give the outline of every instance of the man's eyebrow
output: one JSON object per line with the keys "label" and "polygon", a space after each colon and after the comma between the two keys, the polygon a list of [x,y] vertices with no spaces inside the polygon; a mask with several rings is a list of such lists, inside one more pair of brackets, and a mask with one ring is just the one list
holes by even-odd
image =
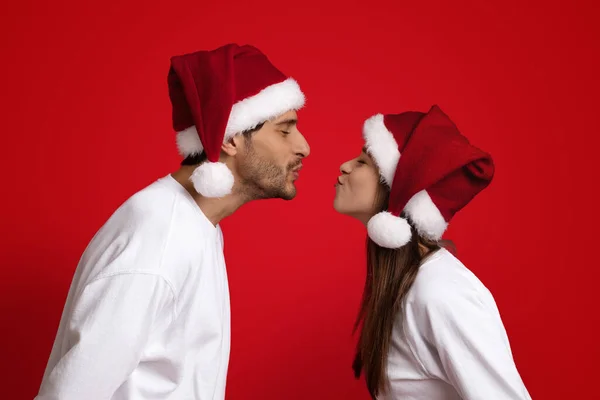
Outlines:
{"label": "man's eyebrow", "polygon": [[284,120],[276,123],[275,125],[293,125],[297,124],[297,119],[293,118],[289,118],[289,119]]}

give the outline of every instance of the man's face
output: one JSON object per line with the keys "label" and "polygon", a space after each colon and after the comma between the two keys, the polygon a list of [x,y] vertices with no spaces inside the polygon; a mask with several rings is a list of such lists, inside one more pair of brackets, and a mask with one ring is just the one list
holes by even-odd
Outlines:
{"label": "man's face", "polygon": [[290,200],[294,198],[296,194],[295,181],[298,177],[303,158],[307,157],[310,152],[310,148],[306,140],[297,127],[297,112],[289,111],[275,119],[264,124],[261,129],[255,132],[249,137],[241,137],[241,141],[236,158],[237,170],[240,181],[240,188],[251,198],[256,199],[279,198]]}

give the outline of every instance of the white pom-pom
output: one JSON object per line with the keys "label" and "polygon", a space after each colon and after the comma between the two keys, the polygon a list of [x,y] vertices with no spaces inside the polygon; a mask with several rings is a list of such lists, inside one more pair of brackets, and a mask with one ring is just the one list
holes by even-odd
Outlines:
{"label": "white pom-pom", "polygon": [[231,193],[234,182],[234,178],[233,175],[229,169],[224,163],[220,162],[210,163],[212,162],[205,162],[195,169],[190,179],[193,183],[195,190],[200,194],[206,197],[222,197]]}
{"label": "white pom-pom", "polygon": [[386,211],[374,215],[368,222],[367,227],[369,237],[377,244],[382,247],[395,249],[403,246],[409,242],[412,236],[411,227],[406,219],[398,217]]}

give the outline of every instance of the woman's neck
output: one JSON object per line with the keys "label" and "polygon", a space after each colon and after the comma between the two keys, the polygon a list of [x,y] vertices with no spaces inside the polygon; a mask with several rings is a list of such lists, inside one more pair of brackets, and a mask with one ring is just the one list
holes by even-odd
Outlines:
{"label": "woman's neck", "polygon": [[418,246],[419,246],[419,250],[421,257],[422,258],[426,257],[431,251],[430,249],[423,245],[424,244],[419,243]]}

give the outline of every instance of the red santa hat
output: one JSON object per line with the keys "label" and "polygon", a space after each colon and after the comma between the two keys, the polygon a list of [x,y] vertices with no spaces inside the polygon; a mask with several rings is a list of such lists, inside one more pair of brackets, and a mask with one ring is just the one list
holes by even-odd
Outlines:
{"label": "red santa hat", "polygon": [[433,240],[440,240],[452,217],[465,206],[482,190],[490,184],[495,170],[493,161],[490,155],[474,146],[459,131],[455,125],[438,106],[433,106],[427,113],[409,112],[392,115],[377,114],[365,121],[363,129],[366,150],[379,168],[382,181],[390,188],[388,209],[373,216],[368,222],[368,233],[370,238],[381,247],[400,248],[410,241],[412,234],[410,225],[403,215],[409,220],[421,236]]}
{"label": "red santa hat", "polygon": [[207,160],[193,172],[191,179],[197,192],[207,197],[221,197],[230,193],[234,182],[233,174],[224,163],[218,162],[222,144],[243,131],[255,128],[259,124],[292,110],[303,108],[305,97],[296,81],[288,77],[272,65],[266,56],[254,47],[247,45],[228,44],[212,51],[202,51],[172,57],[168,80],[169,94],[172,106],[173,127],[177,134],[177,147],[182,156],[187,157],[206,152]]}

